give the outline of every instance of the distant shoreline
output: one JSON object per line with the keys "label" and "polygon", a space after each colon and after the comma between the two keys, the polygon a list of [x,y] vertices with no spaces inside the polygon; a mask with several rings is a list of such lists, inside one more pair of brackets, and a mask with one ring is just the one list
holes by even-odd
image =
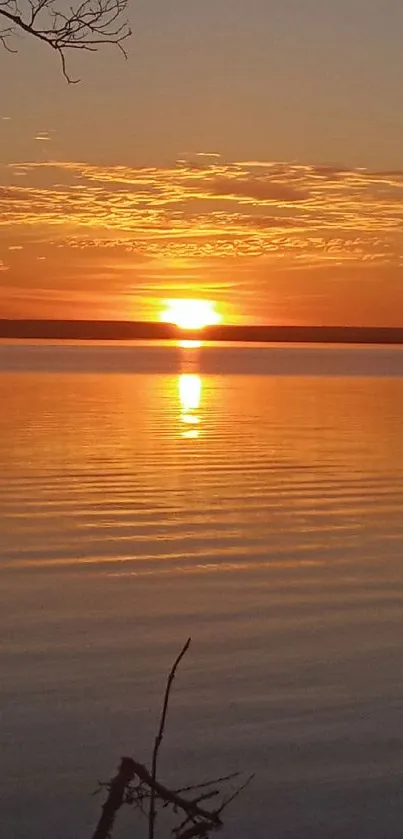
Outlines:
{"label": "distant shoreline", "polygon": [[0,339],[111,341],[177,340],[196,340],[226,342],[265,343],[312,343],[353,344],[383,344],[392,345],[403,344],[403,327],[314,326],[220,325],[207,327],[200,331],[182,330],[172,324],[156,322],[133,321],[41,320],[14,320],[0,319]]}

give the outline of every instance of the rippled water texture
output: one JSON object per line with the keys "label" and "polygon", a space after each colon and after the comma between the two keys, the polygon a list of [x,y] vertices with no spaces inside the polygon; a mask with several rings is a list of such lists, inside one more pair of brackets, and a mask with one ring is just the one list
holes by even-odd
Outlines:
{"label": "rippled water texture", "polygon": [[[164,780],[184,783],[239,769],[256,773],[256,780],[233,805],[223,838],[400,839],[403,814],[403,551],[403,351],[397,348],[206,347],[0,346],[0,502],[1,742],[4,776],[1,795],[4,839],[73,839],[90,836],[100,802],[90,796],[99,778],[108,778],[123,753],[148,762],[166,673],[187,635],[194,639],[176,682],[161,768]],[[135,834],[123,826],[117,838]]]}

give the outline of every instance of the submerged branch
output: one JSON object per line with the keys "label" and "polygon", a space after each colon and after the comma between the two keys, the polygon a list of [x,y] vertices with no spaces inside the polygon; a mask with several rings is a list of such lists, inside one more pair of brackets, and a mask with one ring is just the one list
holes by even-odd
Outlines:
{"label": "submerged branch", "polygon": [[[158,802],[163,808],[170,807],[174,813],[179,813],[182,820],[172,832],[176,839],[193,839],[199,837],[208,837],[212,831],[218,830],[223,826],[222,813],[228,806],[252,780],[252,775],[230,795],[223,797],[219,786],[240,776],[237,772],[221,777],[173,790],[157,779],[157,769],[159,750],[163,740],[166,723],[171,690],[178,666],[189,647],[191,639],[189,638],[172,666],[167,679],[158,731],[154,742],[151,771],[143,764],[130,757],[122,757],[117,775],[107,784],[102,784],[108,791],[107,798],[102,808],[102,813],[91,839],[110,839],[115,824],[117,813],[125,803],[137,808],[146,816],[148,824],[148,839],[155,839],[156,807]],[[214,809],[209,809],[203,804],[218,796],[222,799]]]}
{"label": "submerged branch", "polygon": [[107,799],[102,808],[102,814],[91,839],[108,839],[111,835],[118,810],[120,809],[125,800],[126,790],[134,776],[131,758],[122,758],[120,766],[117,774],[108,785],[109,789],[109,793]]}
{"label": "submerged branch", "polygon": [[156,779],[158,754],[163,738],[165,725],[169,702],[170,693],[177,669],[182,659],[186,653],[191,643],[191,638],[189,637],[178,656],[173,665],[168,676],[165,692],[159,728],[154,744],[152,759],[151,792],[149,816],[149,828],[148,835],[149,839],[154,839],[155,811],[155,785]]}

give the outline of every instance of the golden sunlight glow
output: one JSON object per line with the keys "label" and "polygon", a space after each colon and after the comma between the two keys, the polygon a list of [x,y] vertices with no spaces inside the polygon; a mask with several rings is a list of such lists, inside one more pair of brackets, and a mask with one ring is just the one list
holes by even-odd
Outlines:
{"label": "golden sunlight glow", "polygon": [[181,422],[188,426],[194,426],[189,430],[183,431],[181,436],[194,438],[198,436],[198,430],[194,427],[200,423],[200,418],[197,412],[200,406],[202,390],[202,381],[200,376],[196,374],[181,374],[179,377],[179,397],[181,409]]}
{"label": "golden sunlight glow", "polygon": [[202,383],[200,375],[194,374],[183,374],[179,376],[179,394],[182,412],[185,413],[199,408],[201,399]]}
{"label": "golden sunlight glow", "polygon": [[203,346],[203,342],[202,341],[192,340],[182,340],[178,342],[178,346],[183,349],[198,349],[202,347]]}
{"label": "golden sunlight glow", "polygon": [[214,301],[198,299],[176,299],[166,301],[167,307],[161,314],[161,320],[164,322],[172,323],[182,329],[194,330],[198,330],[207,326],[220,323],[222,318],[216,310]]}

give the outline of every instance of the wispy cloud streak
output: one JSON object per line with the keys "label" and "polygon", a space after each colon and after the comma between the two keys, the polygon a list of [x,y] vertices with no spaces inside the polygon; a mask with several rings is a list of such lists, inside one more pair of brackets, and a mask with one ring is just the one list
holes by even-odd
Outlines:
{"label": "wispy cloud streak", "polygon": [[[0,225],[20,232],[53,228],[69,240],[78,236],[83,246],[115,245],[123,241],[136,252],[153,255],[170,251],[202,257],[249,253],[258,256],[279,252],[302,260],[319,253],[324,260],[364,257],[386,260],[401,258],[403,251],[403,172],[372,172],[365,170],[254,161],[225,164],[213,157],[201,157],[194,163],[183,161],[170,168],[103,167],[74,162],[35,162],[9,166],[9,185],[0,191]],[[13,175],[24,175],[24,184],[13,182]]]}

